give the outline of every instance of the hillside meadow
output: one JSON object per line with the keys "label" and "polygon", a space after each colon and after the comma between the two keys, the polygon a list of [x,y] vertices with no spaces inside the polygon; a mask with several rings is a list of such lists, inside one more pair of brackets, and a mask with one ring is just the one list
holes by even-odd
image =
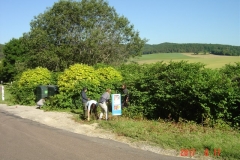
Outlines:
{"label": "hillside meadow", "polygon": [[192,53],[159,53],[155,54],[151,54],[143,55],[140,57],[134,58],[129,61],[131,61],[136,62],[140,64],[147,64],[154,63],[162,61],[166,63],[173,61],[177,62],[178,61],[187,61],[190,63],[195,63],[199,62],[205,64],[207,68],[220,68],[227,64],[233,64],[236,62],[240,62],[240,57],[238,56],[226,56],[207,54],[201,54],[195,55]]}

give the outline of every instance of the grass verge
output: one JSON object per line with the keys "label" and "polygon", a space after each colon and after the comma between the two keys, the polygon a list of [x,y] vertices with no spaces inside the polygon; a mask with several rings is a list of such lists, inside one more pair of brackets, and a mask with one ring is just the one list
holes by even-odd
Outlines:
{"label": "grass verge", "polygon": [[230,128],[219,129],[213,128],[203,127],[194,123],[188,122],[177,123],[158,121],[153,121],[143,120],[139,121],[123,118],[119,118],[109,121],[102,121],[99,123],[102,128],[112,131],[118,135],[129,137],[134,141],[145,141],[160,147],[164,149],[174,149],[180,152],[181,149],[195,149],[198,156],[204,156],[204,150],[207,149],[209,150],[209,156],[214,157],[214,149],[220,149],[221,153],[218,159],[228,159],[235,160],[240,159],[240,153],[239,151],[240,147],[239,138],[240,140],[240,135],[239,131],[234,130]]}
{"label": "grass verge", "polygon": [[13,103],[11,101],[11,97],[9,89],[11,89],[7,86],[9,85],[4,85],[4,101],[2,98],[2,84],[0,87],[0,97],[1,95],[0,99],[0,103],[3,104],[12,105]]}

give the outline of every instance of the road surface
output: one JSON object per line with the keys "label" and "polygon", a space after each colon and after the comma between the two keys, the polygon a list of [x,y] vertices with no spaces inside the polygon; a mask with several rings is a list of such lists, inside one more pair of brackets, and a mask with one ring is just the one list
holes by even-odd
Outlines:
{"label": "road surface", "polygon": [[96,160],[142,160],[179,160],[187,158],[163,155],[139,149],[133,148],[128,145],[111,140],[103,139],[94,137],[90,137],[47,126],[31,120],[21,118],[1,109],[0,112],[0,160]]}

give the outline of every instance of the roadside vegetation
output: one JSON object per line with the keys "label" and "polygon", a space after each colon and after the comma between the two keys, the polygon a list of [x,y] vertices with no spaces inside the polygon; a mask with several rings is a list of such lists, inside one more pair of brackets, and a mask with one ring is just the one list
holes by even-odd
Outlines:
{"label": "roadside vegetation", "polygon": [[[213,149],[221,149],[221,155],[215,158],[224,159],[240,159],[239,129],[240,125],[240,73],[239,46],[203,44],[177,44],[167,43],[156,45],[146,45],[147,40],[140,38],[138,33],[126,18],[117,14],[114,8],[109,6],[104,0],[84,0],[80,1],[59,1],[31,21],[30,25],[31,30],[18,39],[13,39],[0,48],[0,79],[9,83],[5,85],[5,101],[0,101],[2,103],[33,106],[41,98],[47,98],[43,109],[47,111],[64,111],[74,113],[75,120],[85,124],[98,122],[100,127],[110,130],[119,135],[128,137],[135,141],[144,141],[161,147],[165,149],[174,149],[180,152],[181,149],[194,149],[200,157],[206,149],[209,149],[209,155],[213,156]],[[101,94],[109,87],[113,93],[122,93],[121,84],[126,84],[130,94],[130,103],[129,108],[124,109],[122,116],[117,118],[113,116],[109,121],[96,121],[86,122],[81,119],[82,114],[80,93],[84,86],[88,88],[87,96],[98,101]],[[50,94],[49,85],[57,86]],[[46,89],[37,91],[38,86]],[[108,110],[111,116],[111,105]],[[61,21],[66,18],[69,21]]]}
{"label": "roadside vegetation", "polygon": [[[205,149],[209,149],[209,156],[214,157],[218,159],[227,159],[231,160],[236,159],[236,160],[240,158],[239,151],[240,145],[239,141],[240,135],[239,131],[234,130],[223,123],[216,126],[214,128],[210,127],[204,127],[193,122],[189,121],[177,122],[179,123],[172,122],[168,122],[160,120],[156,121],[146,120],[137,120],[126,118],[118,118],[107,122],[105,121],[100,122],[100,127],[111,131],[116,134],[120,136],[124,136],[129,137],[134,141],[142,141],[147,142],[152,145],[160,147],[164,149],[173,149],[180,153],[182,149],[186,149],[191,150],[196,149],[195,158],[204,157],[204,153]],[[220,149],[221,153],[220,156],[214,156],[214,149]],[[190,155],[186,156],[190,158]]]}
{"label": "roadside vegetation", "polygon": [[[50,78],[52,73],[43,68],[38,68],[26,71],[12,84],[7,86],[6,96],[11,94],[11,100],[14,104],[33,105],[35,100],[34,89],[37,84],[44,84],[45,81],[58,84],[60,93],[48,98],[44,110],[49,111],[63,111],[72,113],[78,122],[87,124],[92,123],[99,123],[99,127],[109,130],[121,136],[125,136],[130,138],[134,141],[142,141],[166,149],[173,149],[180,152],[183,149],[196,149],[196,157],[204,156],[205,149],[209,149],[209,156],[214,157],[214,149],[220,149],[221,153],[218,159],[239,159],[239,151],[240,145],[238,139],[240,138],[239,127],[239,83],[238,79],[240,68],[240,62],[233,65],[227,65],[220,69],[212,69],[204,68],[204,65],[200,63],[190,63],[183,61],[178,62],[160,63],[139,65],[135,63],[125,64],[115,68],[108,66],[99,64],[92,67],[87,65],[79,64],[74,65],[67,69],[56,78]],[[110,121],[95,121],[87,122],[80,118],[82,114],[80,92],[83,86],[87,86],[89,89],[88,95],[93,99],[98,100],[105,87],[110,87],[114,93],[121,93],[120,87],[122,83],[118,82],[126,82],[130,91],[131,103],[129,108],[124,109],[121,117],[110,116]],[[91,77],[91,74],[103,78],[92,79],[93,83],[84,79],[79,79],[75,75],[79,75],[79,77]],[[111,106],[108,107],[111,115]]]}

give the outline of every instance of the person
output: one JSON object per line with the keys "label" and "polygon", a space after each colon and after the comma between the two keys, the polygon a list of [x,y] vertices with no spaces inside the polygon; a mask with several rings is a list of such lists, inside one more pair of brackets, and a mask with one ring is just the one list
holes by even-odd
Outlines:
{"label": "person", "polygon": [[81,94],[82,102],[83,112],[84,116],[82,117],[86,118],[87,116],[87,105],[86,104],[89,99],[87,96],[86,91],[87,93],[87,89],[85,86],[82,90]]}
{"label": "person", "polygon": [[37,107],[38,105],[37,109],[39,109],[43,106],[45,102],[45,98],[41,98],[37,103]]}
{"label": "person", "polygon": [[94,113],[96,120],[98,118],[97,113],[97,105],[98,107],[97,101],[93,100],[89,100],[86,104],[88,112],[88,121],[90,121],[91,112],[92,113]]}
{"label": "person", "polygon": [[127,88],[126,84],[124,84],[122,85],[123,93],[123,99],[122,97],[123,101],[122,105],[123,109],[124,107],[128,107],[129,103],[129,92]]}
{"label": "person", "polygon": [[106,116],[105,117],[107,121],[108,117],[108,109],[107,104],[110,99],[110,95],[111,89],[107,89],[105,93],[104,92],[100,98],[99,103],[98,103],[101,108],[101,112],[99,118],[99,120],[101,120],[103,116],[103,114],[104,112]]}

